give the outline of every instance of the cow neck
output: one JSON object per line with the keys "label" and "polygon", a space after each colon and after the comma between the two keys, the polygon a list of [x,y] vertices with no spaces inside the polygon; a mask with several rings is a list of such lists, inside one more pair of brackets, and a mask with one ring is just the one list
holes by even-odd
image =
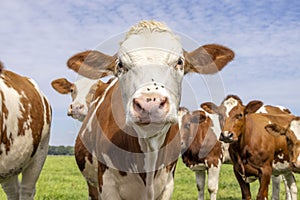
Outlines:
{"label": "cow neck", "polygon": [[[144,166],[146,173],[145,181],[146,185],[146,193],[147,199],[154,199],[154,181],[157,168],[159,152],[159,150],[163,145],[165,142],[166,136],[169,131],[171,124],[167,123],[158,131],[153,132],[151,126],[146,128],[139,126],[134,125],[133,127],[134,129],[137,133],[138,137],[138,141],[140,145],[141,149],[145,154],[144,161]],[[148,134],[152,135],[150,137],[146,138]]]}

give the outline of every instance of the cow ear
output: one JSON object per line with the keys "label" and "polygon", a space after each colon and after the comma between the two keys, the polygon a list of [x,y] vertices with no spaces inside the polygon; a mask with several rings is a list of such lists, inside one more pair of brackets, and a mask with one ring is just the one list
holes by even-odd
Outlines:
{"label": "cow ear", "polygon": [[92,79],[98,79],[106,76],[111,75],[114,73],[115,62],[116,60],[116,56],[111,56],[107,55],[95,50],[89,50],[87,51],[81,52],[76,54],[70,58],[67,62],[67,66],[79,74],[85,77]]}
{"label": "cow ear", "polygon": [[58,78],[60,79],[53,80],[51,83],[52,87],[58,92],[62,94],[66,94],[70,93],[70,89],[73,84],[66,79],[64,78]]}
{"label": "cow ear", "polygon": [[255,113],[263,104],[263,102],[256,100],[250,102],[246,105],[245,110],[245,114]]}
{"label": "cow ear", "polygon": [[272,135],[277,137],[277,136],[281,135],[285,135],[286,133],[286,129],[285,129],[279,125],[275,124],[269,124],[265,126],[266,131],[268,132]]}
{"label": "cow ear", "polygon": [[190,72],[194,72],[202,74],[212,74],[222,70],[223,67],[234,58],[234,52],[228,48],[220,45],[214,44],[209,44],[201,47],[191,52],[185,52],[184,50],[184,56],[186,61],[185,70],[185,74]]}
{"label": "cow ear", "polygon": [[211,114],[217,114],[219,113],[218,106],[211,102],[204,102],[206,103],[202,103],[200,106],[202,109]]}

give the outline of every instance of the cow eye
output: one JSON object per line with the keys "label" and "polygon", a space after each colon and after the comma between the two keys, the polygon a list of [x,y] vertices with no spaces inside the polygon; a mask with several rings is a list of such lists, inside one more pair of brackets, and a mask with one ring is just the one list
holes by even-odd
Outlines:
{"label": "cow eye", "polygon": [[73,93],[74,89],[73,90],[71,87],[70,92]]}
{"label": "cow eye", "polygon": [[242,119],[243,115],[244,114],[237,114],[236,117],[236,119]]}
{"label": "cow eye", "polygon": [[118,68],[122,69],[123,68],[123,64],[120,60],[118,63]]}
{"label": "cow eye", "polygon": [[183,63],[183,62],[182,58],[179,58],[177,62],[177,65],[182,65]]}
{"label": "cow eye", "polygon": [[124,65],[121,60],[118,60],[117,67],[117,74],[119,75],[127,72],[128,70]]}
{"label": "cow eye", "polygon": [[190,129],[190,123],[188,123],[184,125],[184,128],[189,129]]}

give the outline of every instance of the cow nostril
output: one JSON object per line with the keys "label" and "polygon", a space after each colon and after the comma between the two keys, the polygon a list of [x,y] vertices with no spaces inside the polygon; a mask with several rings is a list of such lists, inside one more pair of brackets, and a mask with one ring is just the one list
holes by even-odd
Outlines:
{"label": "cow nostril", "polygon": [[71,103],[70,107],[72,110],[73,107]]}
{"label": "cow nostril", "polygon": [[233,133],[230,132],[228,135],[231,139],[233,137]]}
{"label": "cow nostril", "polygon": [[224,133],[222,131],[220,135],[220,140],[223,141],[224,139]]}
{"label": "cow nostril", "polygon": [[133,100],[134,108],[135,108],[140,111],[141,110],[143,109],[139,102],[135,99]]}
{"label": "cow nostril", "polygon": [[161,102],[159,106],[160,109],[164,107],[165,106],[167,102],[167,98],[165,98],[167,97],[163,98],[162,97]]}

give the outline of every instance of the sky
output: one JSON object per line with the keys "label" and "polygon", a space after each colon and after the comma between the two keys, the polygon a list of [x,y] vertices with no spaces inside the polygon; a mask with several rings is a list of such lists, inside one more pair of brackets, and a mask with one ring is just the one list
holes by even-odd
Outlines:
{"label": "sky", "polygon": [[202,102],[213,101],[218,105],[227,94],[237,94],[245,104],[252,100],[262,100],[265,104],[286,106],[296,115],[300,115],[300,10],[300,0],[237,1],[227,0],[188,1],[178,0],[171,1],[159,0],[146,1],[94,0],[85,1],[73,0],[58,1],[50,0],[37,1],[33,0],[24,1],[20,0],[0,0],[0,59],[4,64],[6,69],[34,79],[50,101],[53,111],[53,115],[50,145],[69,145],[73,146],[81,124],[66,115],[67,109],[71,101],[71,96],[58,94],[51,86],[51,80],[64,77],[71,81],[75,81],[79,78],[77,74],[66,67],[67,60],[76,53],[87,50],[98,48],[104,52],[113,54],[117,49],[119,40],[130,27],[142,20],[148,20],[152,19],[164,22],[177,34],[181,37],[184,48],[189,51],[205,44],[220,44],[228,47],[235,52],[235,58],[220,72],[215,75],[200,75],[194,74],[186,76],[183,83],[182,105],[192,110],[197,109]]}

